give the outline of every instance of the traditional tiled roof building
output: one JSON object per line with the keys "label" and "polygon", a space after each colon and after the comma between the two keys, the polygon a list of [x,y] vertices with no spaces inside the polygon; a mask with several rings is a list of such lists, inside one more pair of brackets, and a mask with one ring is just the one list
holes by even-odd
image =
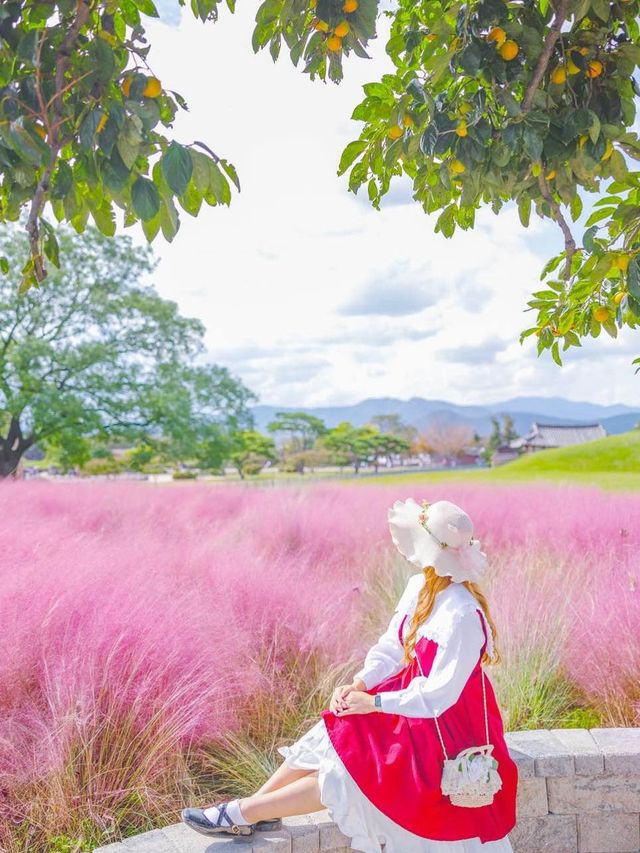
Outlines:
{"label": "traditional tiled roof building", "polygon": [[563,447],[582,443],[605,437],[607,433],[604,427],[598,423],[576,424],[546,424],[534,422],[529,433],[510,442],[510,447],[515,449],[520,448],[527,452],[537,451],[537,450]]}

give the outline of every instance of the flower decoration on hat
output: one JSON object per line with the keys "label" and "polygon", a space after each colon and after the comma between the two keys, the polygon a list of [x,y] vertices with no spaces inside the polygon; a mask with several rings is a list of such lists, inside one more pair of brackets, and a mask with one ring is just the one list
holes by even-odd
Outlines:
{"label": "flower decoration on hat", "polygon": [[422,527],[434,538],[441,548],[451,548],[454,550],[458,551],[463,548],[472,546],[475,541],[473,537],[470,539],[468,544],[464,544],[457,546],[452,546],[448,543],[439,539],[428,526],[427,521],[427,510],[431,503],[423,499],[421,503],[422,510],[419,515],[418,519]]}

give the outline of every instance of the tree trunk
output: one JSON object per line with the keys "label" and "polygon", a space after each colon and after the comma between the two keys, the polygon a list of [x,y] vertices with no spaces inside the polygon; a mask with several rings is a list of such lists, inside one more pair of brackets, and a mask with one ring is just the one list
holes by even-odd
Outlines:
{"label": "tree trunk", "polygon": [[10,423],[8,432],[6,438],[0,436],[0,478],[3,479],[9,476],[15,472],[22,457],[25,452],[34,442],[33,437],[24,438],[17,418],[12,417]]}
{"label": "tree trunk", "polygon": [[5,445],[5,441],[0,441],[0,479],[4,479],[14,473],[19,463],[21,456],[21,454],[11,451],[3,445]]}

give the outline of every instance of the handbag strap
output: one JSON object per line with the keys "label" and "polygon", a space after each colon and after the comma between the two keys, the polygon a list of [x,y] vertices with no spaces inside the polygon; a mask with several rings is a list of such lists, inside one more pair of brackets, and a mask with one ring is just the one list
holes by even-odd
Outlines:
{"label": "handbag strap", "polygon": [[[489,744],[489,740],[488,719],[486,698],[485,675],[483,666],[480,664],[483,698],[486,744]],[[438,722],[437,715],[433,717],[437,730],[437,731],[444,755],[445,760],[449,760],[444,743]],[[414,648],[415,659],[417,660],[420,671],[424,677],[424,673],[418,655]]]}

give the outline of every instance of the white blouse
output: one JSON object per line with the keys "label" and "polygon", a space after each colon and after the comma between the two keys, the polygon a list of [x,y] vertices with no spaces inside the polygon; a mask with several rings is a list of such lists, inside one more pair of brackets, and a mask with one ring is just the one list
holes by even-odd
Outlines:
{"label": "white blouse", "polygon": [[[448,587],[438,592],[431,613],[418,628],[416,639],[425,636],[437,642],[438,648],[428,675],[416,675],[407,687],[398,690],[380,691],[381,711],[412,717],[437,717],[457,701],[479,658],[485,639],[477,609],[484,620],[487,633],[487,651],[491,656],[493,649],[491,630],[477,598],[461,583],[451,583]],[[401,670],[405,665],[402,661],[404,650],[398,634],[403,617],[408,614],[403,630],[404,637],[408,632],[408,624],[416,606],[419,593],[424,581],[423,572],[410,576],[386,630],[366,654],[364,665],[352,678],[360,678],[368,689]]]}

